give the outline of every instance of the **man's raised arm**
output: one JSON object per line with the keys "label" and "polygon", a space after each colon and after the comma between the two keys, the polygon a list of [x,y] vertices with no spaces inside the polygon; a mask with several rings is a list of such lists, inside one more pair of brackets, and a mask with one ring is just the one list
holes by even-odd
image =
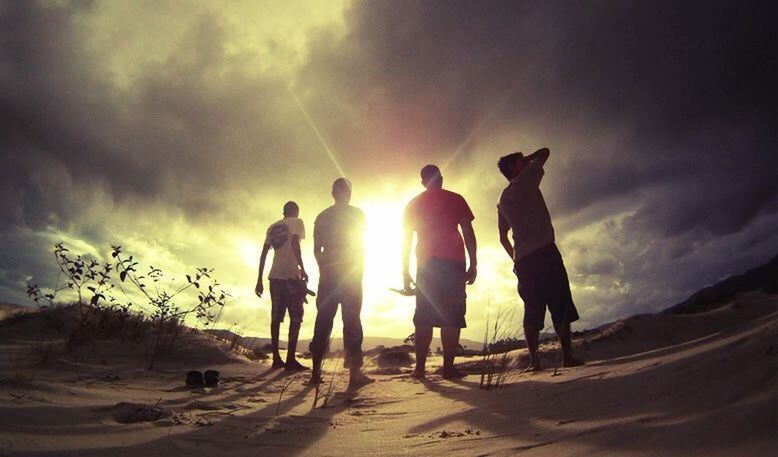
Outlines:
{"label": "man's raised arm", "polygon": [[550,150],[544,147],[536,151],[525,158],[527,160],[540,160],[540,166],[543,167],[550,155]]}

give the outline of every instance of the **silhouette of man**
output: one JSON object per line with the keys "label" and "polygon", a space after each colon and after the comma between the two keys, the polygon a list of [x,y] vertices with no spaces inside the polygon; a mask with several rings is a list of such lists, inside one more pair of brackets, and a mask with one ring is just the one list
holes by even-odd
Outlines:
{"label": "silhouette of man", "polygon": [[[308,280],[301,256],[300,240],[305,238],[304,222],[299,218],[299,207],[294,201],[288,201],[283,208],[283,218],[269,226],[260,259],[259,270],[255,292],[260,298],[264,291],[263,277],[267,254],[272,246],[274,253],[273,260],[269,276],[271,303],[271,341],[273,353],[273,368],[285,368],[289,371],[309,369],[296,361],[296,348],[304,311],[303,305],[307,288],[305,284]],[[290,321],[286,362],[282,361],[279,352],[279,333],[281,324],[288,310]]]}
{"label": "silhouette of man", "polygon": [[[530,355],[530,362],[533,370],[538,371],[541,367],[537,353],[540,331],[544,328],[545,312],[548,308],[563,351],[563,367],[578,366],[583,363],[572,356],[570,323],[578,320],[579,316],[571,295],[567,273],[560,253],[555,243],[554,231],[548,210],[539,186],[544,174],[543,167],[550,154],[549,148],[543,148],[526,157],[520,152],[514,153],[501,157],[498,162],[498,168],[510,182],[500,196],[498,206],[498,229],[501,244],[514,262],[514,271],[518,279],[518,291],[525,305],[523,325]],[[513,245],[508,237],[508,231],[512,231]]]}
{"label": "silhouette of man", "polygon": [[[453,378],[465,376],[453,364],[459,344],[460,329],[466,327],[466,301],[465,284],[473,284],[477,274],[476,240],[472,225],[473,214],[464,198],[460,195],[442,188],[443,180],[439,168],[434,165],[427,165],[421,169],[421,182],[426,189],[406,206],[404,217],[405,234],[403,245],[403,275],[405,290],[409,289],[412,281],[409,271],[409,262],[413,233],[417,235],[416,309],[414,314],[416,366],[412,376],[422,380],[426,375],[425,365],[434,327],[440,327],[444,355],[443,378]],[[465,246],[469,260],[469,269],[465,268]]]}
{"label": "silhouette of man", "polygon": [[332,193],[335,204],[321,212],[316,218],[314,228],[314,252],[320,271],[317,299],[317,313],[313,338],[309,346],[313,356],[313,368],[310,383],[315,384],[322,382],[321,367],[324,355],[328,350],[334,318],[340,303],[343,322],[344,364],[350,371],[350,387],[357,387],[374,381],[362,373],[362,349],[363,333],[360,315],[363,297],[362,286],[364,255],[363,237],[366,226],[366,219],[362,210],[350,205],[352,186],[346,178],[339,178],[333,182]]}

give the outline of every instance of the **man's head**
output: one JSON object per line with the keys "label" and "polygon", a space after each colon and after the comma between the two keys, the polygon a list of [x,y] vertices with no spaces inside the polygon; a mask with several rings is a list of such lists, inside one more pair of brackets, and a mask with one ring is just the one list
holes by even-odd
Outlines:
{"label": "man's head", "polygon": [[526,161],[522,152],[516,152],[504,156],[499,159],[497,165],[501,173],[509,180],[511,180],[519,174],[520,174],[526,165]]}
{"label": "man's head", "polygon": [[428,164],[421,169],[421,181],[425,188],[429,189],[436,188],[442,188],[443,179],[439,168],[435,165]]}
{"label": "man's head", "polygon": [[343,204],[349,204],[351,197],[352,186],[350,181],[344,178],[338,178],[333,182],[332,189],[332,195],[336,203]]}
{"label": "man's head", "polygon": [[283,209],[283,213],[284,217],[298,217],[299,215],[299,208],[297,204],[293,201],[289,201],[284,205]]}

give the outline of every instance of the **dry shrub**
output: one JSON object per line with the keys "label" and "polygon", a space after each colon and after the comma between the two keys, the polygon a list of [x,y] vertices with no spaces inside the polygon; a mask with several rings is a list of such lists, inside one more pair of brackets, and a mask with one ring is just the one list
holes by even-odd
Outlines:
{"label": "dry shrub", "polygon": [[505,383],[514,364],[514,360],[510,357],[506,347],[505,341],[518,341],[519,337],[515,332],[511,331],[510,323],[514,314],[506,312],[499,308],[490,334],[489,320],[487,317],[487,326],[484,337],[484,349],[481,367],[481,377],[479,387],[485,390],[502,387]]}
{"label": "dry shrub", "polygon": [[414,364],[414,359],[409,353],[414,349],[410,346],[395,346],[397,347],[386,348],[380,351],[380,352],[374,359],[379,368],[395,367],[400,366],[408,366]]}
{"label": "dry shrub", "polygon": [[[99,352],[96,341],[100,339],[117,339],[139,343],[152,336],[153,340],[147,367],[150,371],[159,355],[172,352],[177,339],[185,327],[183,323],[189,315],[199,324],[209,326],[216,322],[230,295],[212,276],[213,269],[205,267],[198,268],[183,281],[168,278],[161,269],[151,266],[142,273],[138,261],[131,255],[126,258],[121,246],[111,246],[111,259],[103,262],[91,256],[73,253],[62,243],[57,243],[54,250],[54,257],[59,271],[53,288],[43,288],[33,283],[27,284],[27,294],[42,310],[47,323],[44,330],[51,329],[66,336],[66,346],[70,351],[78,349],[83,360],[83,347],[90,344],[95,352]],[[67,290],[79,298],[63,310],[57,304],[57,294]],[[119,290],[127,300],[124,304],[120,304],[114,295]],[[180,306],[177,302],[186,299],[190,301],[190,306]],[[77,317],[70,315],[76,310]]]}

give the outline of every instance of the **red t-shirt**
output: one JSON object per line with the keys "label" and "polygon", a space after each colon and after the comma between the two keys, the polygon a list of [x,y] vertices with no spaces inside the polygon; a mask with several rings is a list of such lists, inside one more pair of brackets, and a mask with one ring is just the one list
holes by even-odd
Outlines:
{"label": "red t-shirt", "polygon": [[472,221],[474,216],[465,199],[459,194],[442,189],[428,189],[412,200],[405,209],[405,225],[417,233],[417,245],[416,250],[417,262],[422,263],[432,257],[448,260],[465,262],[464,242],[458,228],[458,224]]}

